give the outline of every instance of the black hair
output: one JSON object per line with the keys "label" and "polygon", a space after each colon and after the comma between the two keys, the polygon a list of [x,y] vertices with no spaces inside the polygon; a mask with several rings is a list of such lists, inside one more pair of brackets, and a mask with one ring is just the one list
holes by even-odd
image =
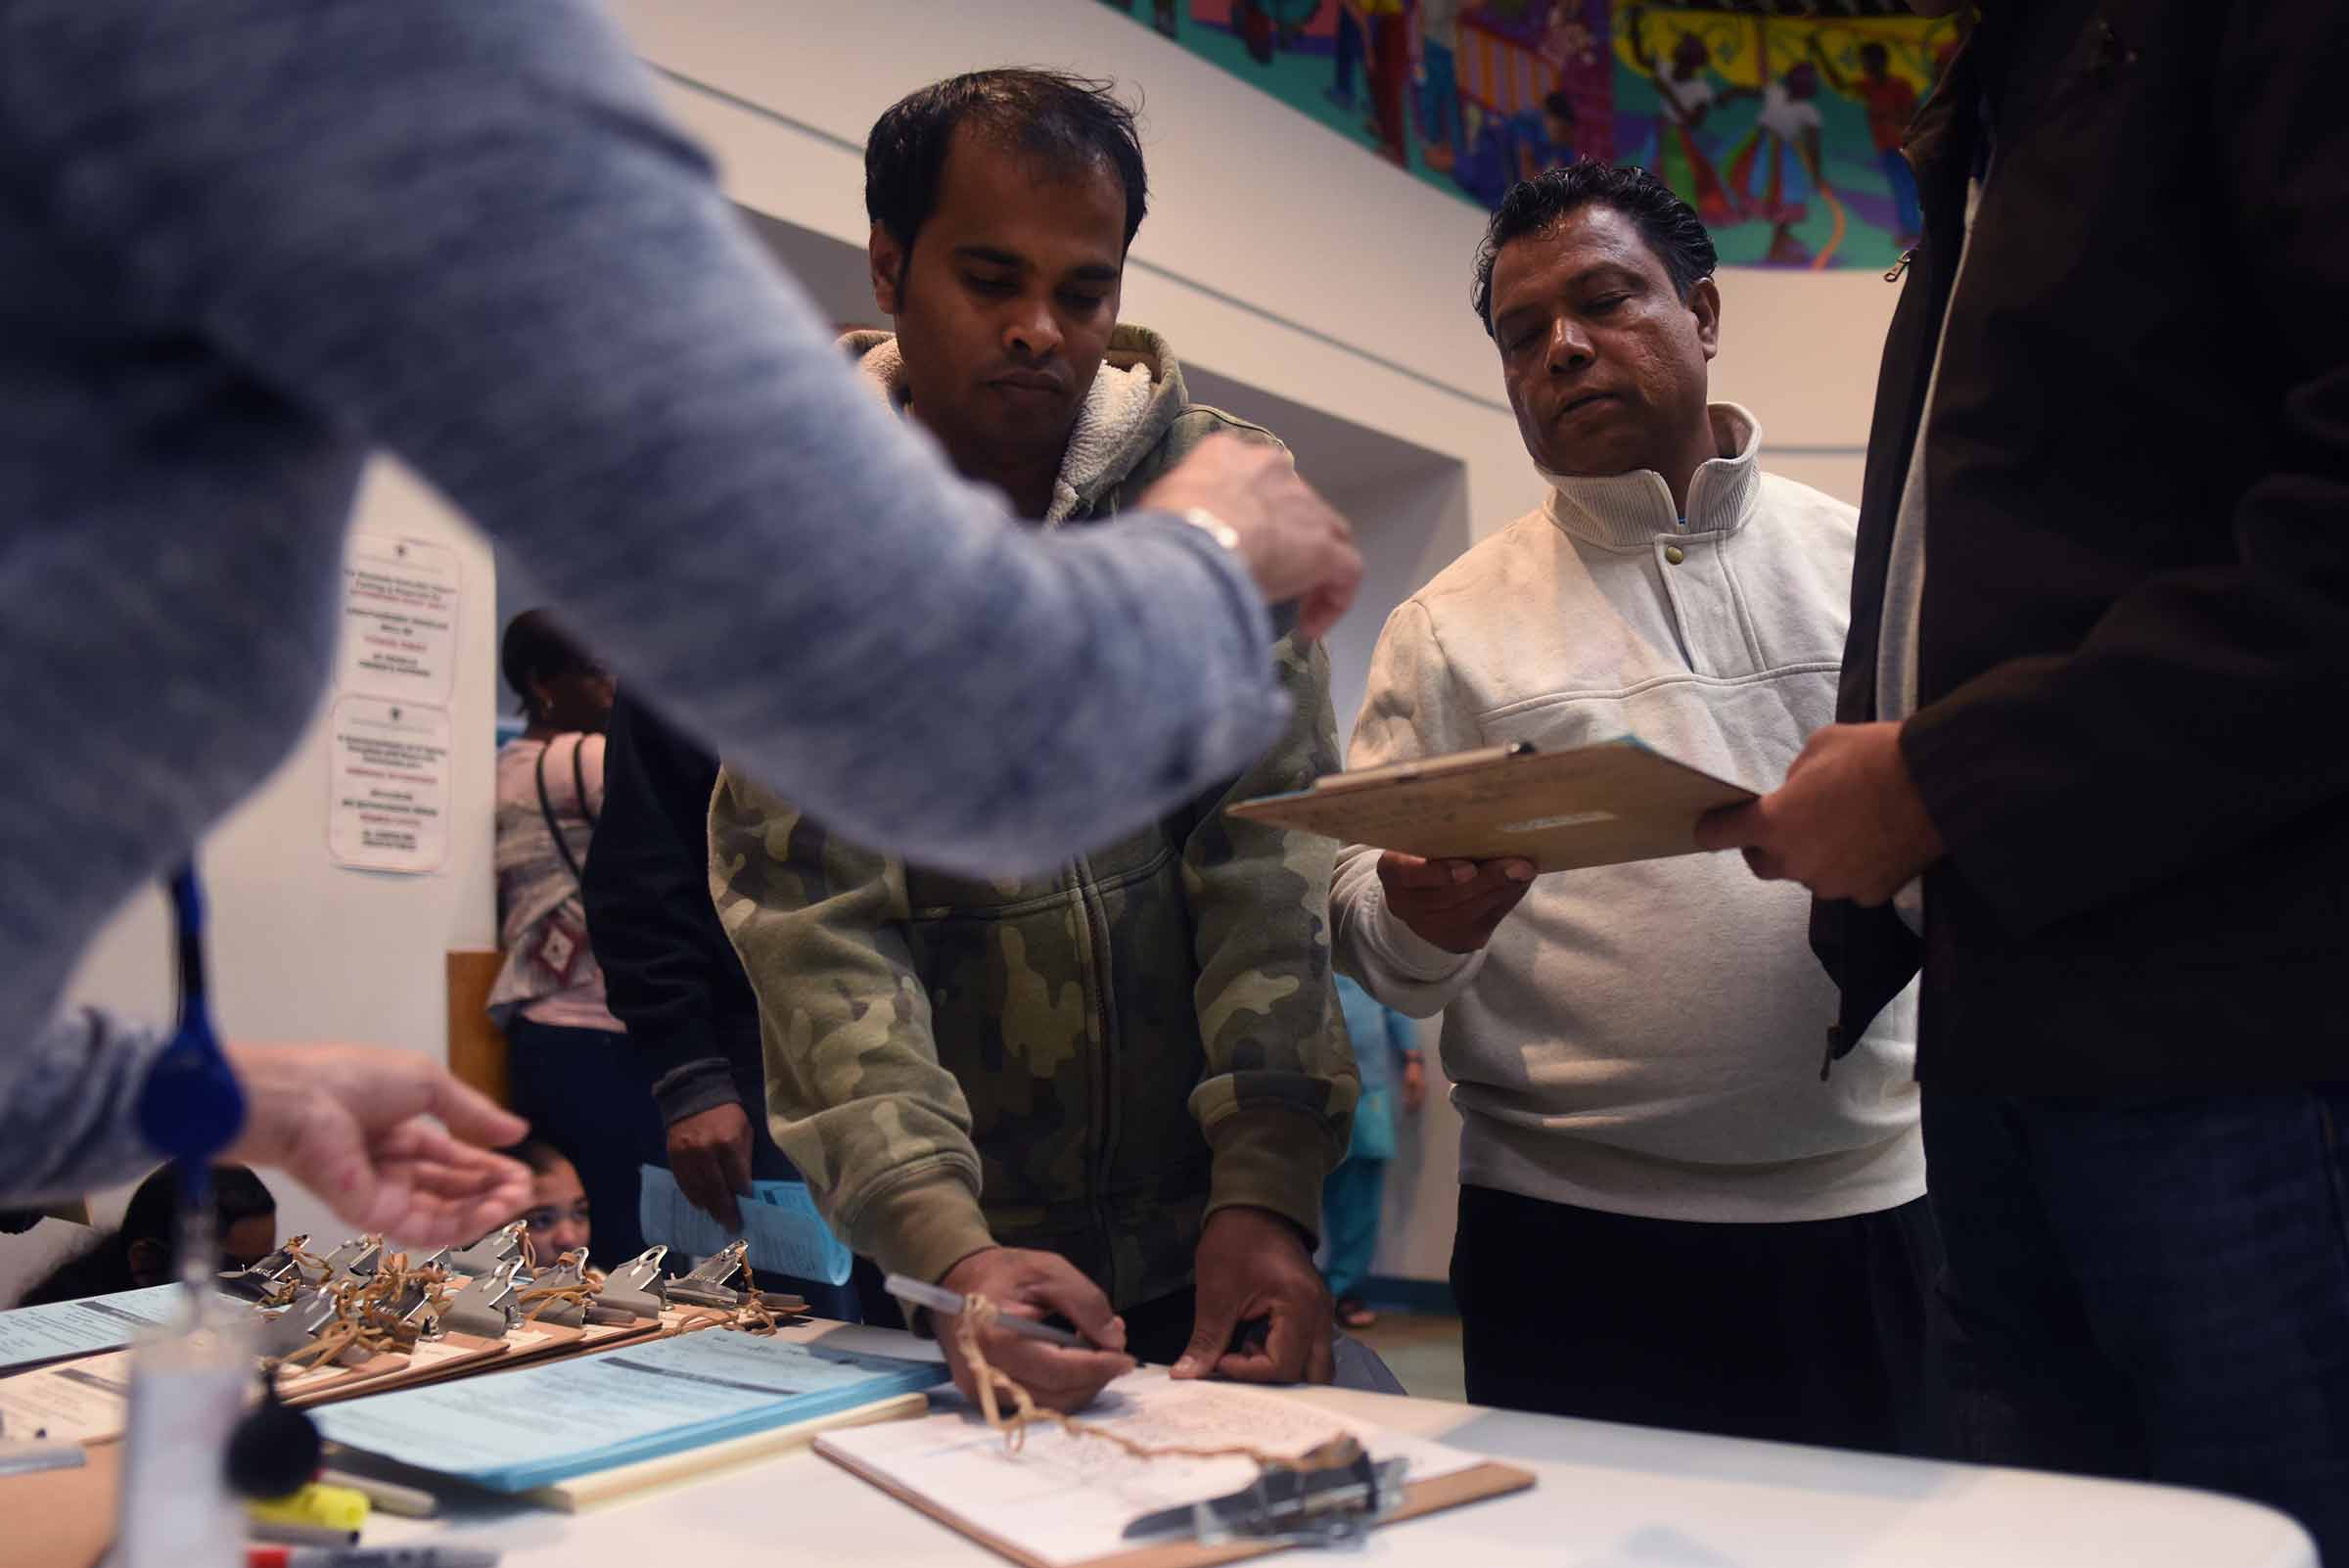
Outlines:
{"label": "black hair", "polygon": [[866,200],[869,219],[885,228],[909,256],[918,232],[939,206],[943,170],[956,130],[967,122],[998,140],[1003,146],[1057,172],[1106,161],[1121,179],[1126,201],[1125,244],[1129,248],[1146,212],[1147,182],[1134,111],[1117,97],[1114,83],[1049,69],[1015,68],[965,73],[929,85],[897,102],[876,120],[865,147]]}
{"label": "black hair", "polygon": [[1636,165],[1613,165],[1591,160],[1581,160],[1546,170],[1514,186],[1496,208],[1476,256],[1471,304],[1490,337],[1494,331],[1490,313],[1494,266],[1500,250],[1517,239],[1546,231],[1575,210],[1592,203],[1610,207],[1632,220],[1666,268],[1678,296],[1684,300],[1697,283],[1714,274],[1719,261],[1713,241],[1696,211],[1654,174]]}
{"label": "black hair", "polygon": [[1543,112],[1569,123],[1576,122],[1577,116],[1571,96],[1561,88],[1552,91],[1543,98]]}
{"label": "black hair", "polygon": [[592,667],[593,660],[556,624],[550,613],[540,608],[517,614],[505,628],[500,644],[500,667],[504,680],[522,702],[526,713],[532,709],[531,680],[550,679]]}
{"label": "black hair", "polygon": [[[129,1258],[135,1242],[161,1242],[176,1257],[175,1235],[179,1189],[175,1169],[167,1165],[149,1176],[132,1194],[118,1228],[100,1237],[90,1248],[64,1263],[24,1295],[20,1305],[29,1306],[119,1292],[137,1287]],[[269,1189],[252,1170],[242,1165],[224,1164],[212,1167],[216,1236],[246,1219],[276,1214],[277,1204]]]}
{"label": "black hair", "polygon": [[575,1164],[566,1153],[547,1139],[532,1137],[501,1151],[506,1157],[514,1159],[528,1167],[534,1174],[543,1175],[551,1172],[560,1164]]}

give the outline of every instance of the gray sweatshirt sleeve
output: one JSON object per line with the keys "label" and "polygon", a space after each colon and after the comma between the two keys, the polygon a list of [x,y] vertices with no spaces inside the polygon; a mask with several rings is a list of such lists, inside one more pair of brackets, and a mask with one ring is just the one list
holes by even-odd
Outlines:
{"label": "gray sweatshirt sleeve", "polygon": [[136,1103],[152,1067],[168,1042],[168,1036],[132,1027],[95,1011],[78,1011],[34,1034],[27,1047],[12,1052],[0,1100],[0,1191],[16,1201],[46,1201],[135,1178],[157,1163],[158,1157],[136,1130]]}
{"label": "gray sweatshirt sleeve", "polygon": [[1021,529],[854,380],[809,302],[745,232],[701,155],[660,116],[643,72],[596,11],[577,0],[30,0],[11,9],[7,116],[52,170],[54,210],[110,266],[130,268],[131,293],[323,423],[397,453],[512,551],[542,598],[683,727],[850,836],[941,865],[983,874],[1051,863],[1240,770],[1278,734],[1284,715],[1266,614],[1238,562],[1178,520],[1142,516],[1115,529],[1040,537]]}

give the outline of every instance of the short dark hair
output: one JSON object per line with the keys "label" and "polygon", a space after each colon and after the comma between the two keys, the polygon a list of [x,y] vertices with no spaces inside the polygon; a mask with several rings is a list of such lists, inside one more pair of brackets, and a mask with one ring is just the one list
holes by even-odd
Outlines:
{"label": "short dark hair", "polygon": [[[86,1250],[67,1261],[23,1294],[19,1306],[41,1305],[128,1290],[137,1285],[131,1262],[132,1247],[139,1242],[161,1243],[176,1260],[179,1184],[176,1169],[166,1165],[148,1176],[131,1195],[119,1227],[104,1234]],[[274,1217],[277,1205],[268,1188],[249,1167],[220,1163],[211,1168],[215,1235],[222,1235],[236,1223],[255,1216]]]}
{"label": "short dark hair", "polygon": [[1146,212],[1147,184],[1134,112],[1116,95],[1115,83],[1049,69],[1018,68],[965,73],[926,86],[896,103],[877,119],[865,145],[866,200],[869,219],[885,228],[909,254],[919,230],[938,208],[940,181],[956,130],[967,123],[997,139],[1003,146],[1058,173],[1107,161],[1122,183],[1126,201],[1125,245],[1129,248]]}
{"label": "short dark hair", "polygon": [[505,628],[500,644],[500,667],[504,680],[529,711],[532,704],[530,681],[541,678],[552,679],[592,666],[594,662],[555,622],[549,612],[540,608],[518,613]]}
{"label": "short dark hair", "polygon": [[1559,88],[1547,94],[1543,101],[1543,112],[1570,123],[1576,122],[1578,117],[1571,95]]}
{"label": "short dark hair", "polygon": [[552,1142],[541,1137],[530,1137],[498,1152],[523,1164],[535,1175],[551,1174],[559,1165],[570,1164],[576,1165],[564,1151]]}
{"label": "short dark hair", "polygon": [[1492,279],[1497,257],[1502,248],[1519,238],[1543,232],[1585,205],[1608,206],[1632,220],[1666,268],[1678,295],[1684,300],[1696,284],[1716,272],[1719,260],[1713,241],[1696,211],[1656,176],[1642,167],[1581,160],[1546,170],[1512,187],[1495,211],[1477,254],[1470,303],[1491,337]]}

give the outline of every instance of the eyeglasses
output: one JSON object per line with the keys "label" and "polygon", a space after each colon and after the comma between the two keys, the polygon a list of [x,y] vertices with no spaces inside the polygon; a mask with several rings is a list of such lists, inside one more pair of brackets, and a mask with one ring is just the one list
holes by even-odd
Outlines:
{"label": "eyeglasses", "polygon": [[522,1218],[530,1230],[543,1230],[551,1228],[567,1220],[583,1224],[590,1223],[590,1210],[588,1202],[583,1198],[566,1208],[551,1206],[536,1207],[526,1212]]}

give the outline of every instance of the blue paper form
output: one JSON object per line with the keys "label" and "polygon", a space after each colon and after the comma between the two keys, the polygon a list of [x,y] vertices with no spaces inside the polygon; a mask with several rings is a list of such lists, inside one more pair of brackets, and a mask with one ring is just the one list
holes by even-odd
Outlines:
{"label": "blue paper form", "polygon": [[[754,1181],[752,1193],[739,1204],[750,1264],[755,1271],[837,1285],[849,1280],[854,1254],[825,1223],[803,1181]],[[688,1201],[668,1169],[647,1165],[641,1171],[639,1224],[647,1240],[668,1245],[674,1252],[695,1258],[711,1257],[738,1238]]]}
{"label": "blue paper form", "polygon": [[181,1287],[175,1283],[105,1296],[0,1312],[0,1372],[51,1360],[119,1349],[129,1345],[141,1330],[167,1320],[181,1298]]}
{"label": "blue paper form", "polygon": [[503,1493],[527,1491],[574,1477],[848,1409],[940,1384],[949,1376],[944,1364],[860,1354],[713,1329],[536,1367],[363,1398],[313,1411],[328,1440]]}

